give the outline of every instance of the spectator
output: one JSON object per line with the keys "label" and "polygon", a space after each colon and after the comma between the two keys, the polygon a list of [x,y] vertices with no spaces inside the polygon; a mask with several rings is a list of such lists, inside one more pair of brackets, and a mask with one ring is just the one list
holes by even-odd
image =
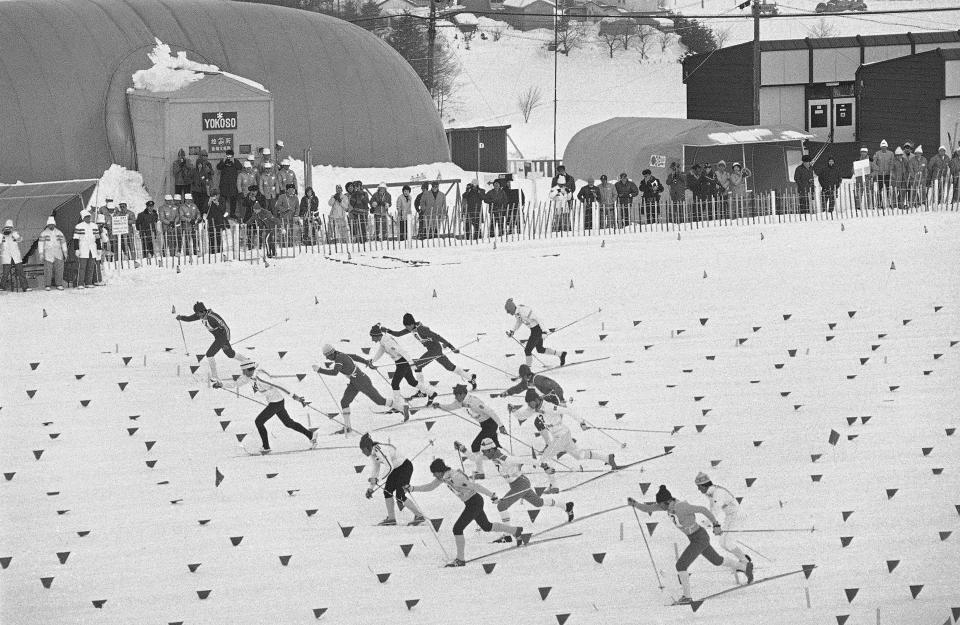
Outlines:
{"label": "spectator", "polygon": [[350,201],[349,194],[352,190],[352,183],[347,183],[348,194],[344,194],[342,185],[336,185],[335,192],[328,201],[328,206],[330,206],[329,219],[329,241],[333,243],[348,243],[350,240],[350,231],[347,220],[350,213]]}
{"label": "spectator", "polygon": [[700,182],[703,201],[701,208],[700,219],[711,220],[715,218],[716,207],[719,185],[713,166],[709,163],[703,164],[703,170]]}
{"label": "spectator", "polygon": [[[279,188],[283,189],[287,189],[288,185],[292,184],[294,189],[294,195],[298,194],[299,190],[296,174],[290,169],[291,162],[289,158],[284,158],[280,163],[280,168],[277,174]],[[279,158],[279,153],[277,157]]]}
{"label": "spectator", "polygon": [[730,173],[727,169],[727,163],[722,159],[717,162],[716,171],[716,178],[720,187],[718,195],[725,200],[729,196],[730,186]]}
{"label": "spectator", "polygon": [[175,194],[184,194],[191,191],[193,172],[193,164],[186,156],[185,151],[181,148],[178,153],[178,157],[174,162],[172,169],[175,190]]}
{"label": "spectator", "polygon": [[923,154],[922,145],[918,145],[911,156],[908,160],[908,166],[907,170],[910,188],[910,200],[912,205],[920,206],[926,203],[927,161]]}
{"label": "spectator", "polygon": [[490,237],[495,237],[498,233],[501,237],[506,234],[506,228],[507,206],[509,202],[509,197],[502,188],[502,182],[497,178],[493,183],[493,188],[485,193],[483,201],[487,203],[489,207],[488,211],[490,218]]}
{"label": "spectator", "polygon": [[208,159],[208,155],[205,150],[201,150],[196,162],[190,191],[200,214],[205,216],[206,212],[206,205],[209,199],[215,174],[214,168]]}
{"label": "spectator", "polygon": [[175,196],[167,194],[164,202],[159,211],[159,220],[162,240],[161,253],[167,255],[174,255],[179,253],[179,204],[176,199],[180,196]]}
{"label": "spectator", "polygon": [[103,250],[108,242],[108,235],[105,226],[105,218],[103,214],[98,214],[95,219],[97,230],[97,237],[100,243],[100,247],[96,251],[93,265],[94,271],[94,284],[101,287],[104,283],[102,271]]}
{"label": "spectator", "polygon": [[236,201],[240,201],[249,193],[249,187],[258,185],[257,176],[253,168],[253,163],[246,159],[242,164],[241,170],[237,173],[236,184],[237,194]]}
{"label": "spectator", "polygon": [[710,200],[717,200],[722,198],[724,194],[724,190],[721,185],[717,171],[711,163],[704,164],[703,179],[704,183],[708,185],[707,195]]}
{"label": "spectator", "polygon": [[148,200],[144,210],[136,217],[136,224],[141,240],[141,244],[144,257],[155,258],[154,243],[157,232],[157,225],[159,217],[158,213],[155,208],[155,204],[153,200]]}
{"label": "spectator", "polygon": [[440,229],[445,225],[447,218],[447,213],[446,196],[439,188],[439,181],[432,181],[429,191],[424,194],[422,201],[423,215],[427,222],[426,231],[427,238],[438,236]]}
{"label": "spectator", "polygon": [[22,266],[23,262],[19,245],[21,238],[20,234],[15,230],[13,221],[9,219],[5,222],[2,232],[2,239],[0,239],[0,264],[2,264],[2,274],[0,274],[0,282],[5,290],[15,291],[19,289],[26,292],[31,290],[24,275]]}
{"label": "spectator", "polygon": [[99,227],[93,222],[91,211],[85,209],[80,213],[82,221],[75,228],[73,239],[73,244],[78,260],[77,288],[93,287],[96,282],[96,264],[101,246]]}
{"label": "spectator", "polygon": [[828,212],[834,212],[835,204],[837,195],[841,182],[841,177],[840,170],[836,163],[834,157],[830,156],[827,160],[827,165],[819,172],[818,177],[821,188],[821,202],[822,208]]}
{"label": "spectator", "polygon": [[705,201],[709,198],[708,184],[705,184],[703,180],[703,172],[702,167],[699,163],[695,163],[687,174],[686,181],[686,189],[690,194],[690,198],[694,203],[698,204]]}
{"label": "spectator", "polygon": [[643,210],[646,217],[647,223],[653,223],[659,221],[659,209],[660,197],[663,190],[663,184],[654,176],[649,168],[642,171],[642,179],[638,186],[639,193],[642,195]]}
{"label": "spectator", "polygon": [[809,154],[802,155],[802,164],[794,171],[794,182],[796,183],[799,200],[798,212],[802,214],[806,214],[810,212],[809,207],[810,195],[814,186],[814,174],[812,168],[812,159]]}
{"label": "spectator", "polygon": [[274,166],[275,164],[270,148],[258,148],[258,155],[256,159],[254,159],[253,166],[258,175],[261,175],[268,167],[267,163],[269,163],[269,168],[276,170]]}
{"label": "spectator", "polygon": [[218,187],[221,200],[225,212],[233,212],[240,192],[244,187],[240,185],[238,179],[243,167],[239,161],[235,159],[233,150],[227,150],[225,154],[225,158],[218,163],[216,167],[219,176]]}
{"label": "spectator", "polygon": [[121,202],[116,216],[122,216],[126,217],[127,223],[127,234],[120,237],[118,236],[118,245],[122,245],[123,252],[127,254],[128,259],[133,260],[135,268],[141,266],[137,260],[135,239],[137,239],[136,216],[125,202]]}
{"label": "spectator", "polygon": [[599,228],[606,228],[612,227],[615,214],[615,209],[617,201],[617,194],[615,185],[609,182],[606,174],[602,174],[600,178],[600,183],[598,187],[600,195]]}
{"label": "spectator", "polygon": [[639,194],[639,190],[637,186],[633,181],[629,180],[627,174],[624,172],[620,174],[619,179],[615,185],[620,213],[620,227],[626,227],[630,220],[630,209],[634,200]]}
{"label": "spectator", "polygon": [[180,251],[192,257],[197,251],[197,224],[200,218],[198,209],[193,202],[191,193],[184,194],[182,203],[178,207],[180,230],[182,241],[179,247]]}
{"label": "spectator", "polygon": [[571,196],[564,185],[557,184],[550,189],[549,196],[554,217],[553,222],[553,231],[569,231],[572,227],[570,216],[570,212]]}
{"label": "spectator", "polygon": [[[262,163],[262,170],[258,178],[258,183],[259,191],[265,201],[264,208],[276,216],[276,201],[281,192],[276,174],[273,170],[273,163],[267,160]],[[264,151],[269,153],[269,150]]]}
{"label": "spectator", "polygon": [[947,153],[947,148],[941,144],[938,151],[938,154],[930,158],[927,167],[928,184],[933,187],[933,202],[940,202],[946,200],[947,189],[950,178],[950,157]]}
{"label": "spectator", "polygon": [[462,202],[464,217],[464,234],[467,239],[478,239],[482,237],[481,226],[484,191],[480,189],[478,180],[474,178],[467,186],[462,198]]}
{"label": "spectator", "polygon": [[274,159],[277,163],[284,159],[289,160],[289,158],[283,155],[285,149],[285,145],[283,140],[276,140],[274,148]]}
{"label": "spectator", "polygon": [[370,210],[368,194],[361,181],[354,181],[352,185],[352,191],[350,194],[350,225],[351,235],[355,242],[366,243],[368,231]]}
{"label": "spectator", "polygon": [[426,221],[423,214],[423,199],[429,188],[429,184],[425,182],[421,184],[421,190],[416,197],[414,201],[414,206],[417,216],[418,228],[417,232],[420,239],[425,238],[426,228]]}
{"label": "spectator", "polygon": [[865,147],[861,147],[859,152],[858,161],[866,161],[870,163],[870,171],[865,175],[859,176],[854,174],[854,179],[855,187],[854,191],[855,209],[860,210],[864,199],[868,200],[872,193],[868,193],[872,186],[872,176],[874,168],[873,162],[869,160],[869,150]]}
{"label": "spectator", "polygon": [[64,264],[67,253],[67,249],[64,234],[57,228],[55,218],[51,216],[47,218],[46,227],[41,233],[38,240],[38,253],[44,264],[44,286],[46,291],[50,291],[52,286],[60,290],[64,290],[63,279]]}
{"label": "spectator", "polygon": [[104,219],[104,231],[106,236],[103,240],[103,252],[108,260],[113,260],[115,251],[119,255],[119,250],[116,245],[117,241],[112,231],[112,219],[117,211],[113,199],[106,197],[104,205],[96,209],[95,219],[99,219],[101,215]]}
{"label": "spectator", "polygon": [[670,166],[670,172],[666,178],[665,183],[670,191],[670,211],[672,220],[677,220],[682,211],[683,206],[685,202],[686,180],[686,176],[681,170],[678,163],[674,161]]}
{"label": "spectator", "polygon": [[[584,230],[593,230],[593,210],[600,207],[601,197],[600,189],[596,185],[593,176],[588,176],[586,184],[581,188],[576,197],[581,202],[583,211],[583,220]],[[554,188],[560,187],[566,189],[563,185],[558,184]]]}
{"label": "spectator", "polygon": [[[398,197],[396,206],[399,229],[399,240],[408,240],[408,235],[408,225],[412,226],[415,213],[413,206],[413,200],[411,196],[412,190],[409,185],[404,185],[401,190],[401,195]],[[416,231],[416,227],[411,227],[409,231],[412,232]]]}
{"label": "spectator", "polygon": [[876,204],[877,208],[889,206],[890,200],[890,187],[892,170],[895,154],[889,150],[887,141],[885,139],[880,142],[880,150],[875,153],[872,159],[872,164],[871,168],[877,183],[877,200]]}
{"label": "spectator", "polygon": [[222,250],[221,244],[224,231],[227,229],[227,224],[226,209],[221,199],[220,193],[217,188],[213,188],[207,206],[207,210],[205,215],[208,244],[208,249],[211,254],[221,254]]}
{"label": "spectator", "polygon": [[299,208],[299,199],[296,194],[296,185],[292,183],[287,185],[284,194],[279,196],[276,203],[274,212],[277,222],[277,229],[275,234],[275,238],[284,245],[289,245],[291,241],[296,241],[300,237],[299,224],[297,223]]}
{"label": "spectator", "polygon": [[551,188],[558,186],[564,187],[568,195],[572,196],[575,192],[575,179],[567,173],[564,165],[560,164],[557,168],[556,172],[551,181]]}
{"label": "spectator", "polygon": [[245,226],[243,231],[245,235],[247,245],[247,249],[253,249],[255,242],[255,237],[252,233],[252,226],[256,210],[264,208],[261,202],[257,185],[251,185],[248,189],[241,202],[241,208],[236,217],[238,224]]}
{"label": "spectator", "polygon": [[955,203],[960,201],[960,149],[956,149],[953,154],[949,164],[949,168],[953,193],[951,201]]}
{"label": "spectator", "polygon": [[316,233],[320,223],[319,204],[319,199],[316,195],[312,187],[306,187],[304,194],[300,201],[298,216],[302,229],[302,242],[307,245],[314,245],[316,242]]}
{"label": "spectator", "polygon": [[253,210],[251,222],[258,236],[259,247],[264,255],[268,258],[272,258],[276,256],[276,232],[279,225],[277,218],[269,211],[260,205],[256,200],[252,206]]}
{"label": "spectator", "polygon": [[729,188],[731,207],[731,212],[734,217],[738,218],[750,213],[750,206],[747,189],[747,180],[752,174],[749,169],[745,168],[740,162],[734,162],[732,166],[732,170],[729,177]]}
{"label": "spectator", "polygon": [[382,241],[388,239],[390,235],[387,225],[388,214],[392,204],[392,198],[387,189],[386,183],[380,183],[376,192],[370,197],[370,210],[373,215],[374,221],[374,235],[377,241]]}

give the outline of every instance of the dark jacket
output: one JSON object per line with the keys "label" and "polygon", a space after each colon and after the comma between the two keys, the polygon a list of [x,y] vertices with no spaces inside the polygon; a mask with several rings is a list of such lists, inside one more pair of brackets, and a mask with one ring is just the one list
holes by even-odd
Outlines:
{"label": "dark jacket", "polygon": [[194,169],[193,164],[190,160],[186,158],[185,152],[181,149],[178,154],[178,159],[174,161],[172,168],[172,172],[174,180],[174,184],[179,186],[188,185],[192,183]]}
{"label": "dark jacket", "polygon": [[495,188],[486,192],[483,199],[487,203],[488,203],[493,210],[502,209],[509,203],[509,195],[501,188],[499,189]]}
{"label": "dark jacket", "polygon": [[686,187],[691,191],[694,200],[708,200],[711,194],[711,183],[702,175],[697,176],[691,172],[687,174],[686,181]]}
{"label": "dark jacket", "polygon": [[482,206],[484,199],[484,193],[482,189],[470,185],[462,197],[464,215],[469,218],[474,218],[479,217],[482,213]]}
{"label": "dark jacket", "polygon": [[825,191],[834,191],[839,188],[841,181],[841,175],[839,167],[835,165],[831,166],[829,164],[821,169],[818,175],[821,187]]}
{"label": "dark jacket", "polygon": [[195,194],[200,194],[209,195],[210,187],[213,181],[214,175],[214,169],[208,158],[202,155],[197,158],[191,182],[191,191]]}
{"label": "dark jacket", "polygon": [[369,199],[366,191],[362,189],[350,194],[350,212],[354,214],[360,214],[367,215],[370,211]]}
{"label": "dark jacket", "polygon": [[586,184],[581,188],[576,197],[580,201],[587,207],[591,206],[595,202],[599,203],[601,200],[601,194],[599,188],[594,184]]}
{"label": "dark jacket", "polygon": [[639,193],[639,188],[634,182],[629,179],[625,182],[618,180],[615,184],[618,200],[621,205],[627,205],[631,204],[633,200]]}
{"label": "dark jacket", "polygon": [[210,199],[207,205],[206,217],[211,229],[217,231],[225,229],[227,225],[225,214],[225,207],[220,203],[219,196],[215,196]]}
{"label": "dark jacket", "polygon": [[813,188],[814,180],[814,173],[812,167],[807,167],[802,164],[796,168],[794,175],[794,182],[796,183],[798,192],[805,193]]}
{"label": "dark jacket", "polygon": [[237,184],[237,177],[242,167],[240,163],[237,159],[226,159],[217,164],[217,169],[219,173],[219,189],[221,194],[225,197],[234,197],[238,195]]}
{"label": "dark jacket", "polygon": [[663,186],[657,178],[651,176],[649,180],[643,179],[639,184],[638,188],[644,199],[659,199],[662,191],[663,191]]}
{"label": "dark jacket", "polygon": [[573,177],[568,173],[563,174],[554,175],[551,181],[551,188],[558,186],[558,180],[561,175],[565,176],[565,182],[561,185],[572,195],[575,191],[575,181]]}
{"label": "dark jacket", "polygon": [[[319,199],[316,195],[310,196],[306,195],[306,191],[300,202],[299,213],[299,217],[305,220],[310,219],[319,219]],[[308,190],[312,191],[311,186],[306,189]]]}
{"label": "dark jacket", "polygon": [[146,208],[136,217],[136,226],[138,231],[142,233],[154,233],[156,229],[156,225],[158,221],[158,212],[154,209]]}

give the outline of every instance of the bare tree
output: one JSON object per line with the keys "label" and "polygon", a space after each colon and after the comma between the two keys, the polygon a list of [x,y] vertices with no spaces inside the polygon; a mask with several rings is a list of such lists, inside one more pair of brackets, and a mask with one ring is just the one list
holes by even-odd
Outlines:
{"label": "bare tree", "polygon": [[[582,22],[576,21],[572,21],[567,14],[562,13],[556,21],[556,29],[557,47],[558,51],[566,56],[573,50],[581,48],[587,33],[586,27]],[[549,42],[548,48],[552,48],[553,42]]]}
{"label": "bare tree", "polygon": [[500,41],[504,32],[504,28],[496,27],[489,30],[491,37],[494,42]]}
{"label": "bare tree", "polygon": [[637,48],[640,53],[642,59],[647,59],[648,57],[647,51],[654,37],[657,32],[655,29],[647,25],[642,25],[636,30],[635,39],[637,43]]}
{"label": "bare tree", "polygon": [[714,28],[713,31],[714,38],[718,47],[720,48],[724,47],[726,42],[730,39],[731,34],[731,30],[728,26],[727,28]]}
{"label": "bare tree", "polygon": [[537,107],[542,102],[542,93],[539,87],[535,86],[531,86],[518,96],[517,103],[520,111],[523,117],[524,123],[528,122],[533,109]]}
{"label": "bare tree", "polygon": [[662,53],[665,53],[671,42],[672,36],[671,32],[664,31],[660,31],[658,37],[658,42]]}
{"label": "bare tree", "polygon": [[598,35],[599,39],[607,46],[610,58],[613,58],[614,52],[619,48],[628,49],[629,40],[635,35],[636,29],[635,25],[631,20],[619,19],[615,20],[605,19],[599,24]]}
{"label": "bare tree", "polygon": [[619,34],[601,30],[599,37],[602,42],[607,46],[609,53],[609,58],[613,59],[615,50],[621,47],[622,40]]}
{"label": "bare tree", "polygon": [[817,39],[827,38],[836,36],[837,32],[835,26],[824,17],[821,17],[815,24],[807,28],[806,32],[810,38]]}

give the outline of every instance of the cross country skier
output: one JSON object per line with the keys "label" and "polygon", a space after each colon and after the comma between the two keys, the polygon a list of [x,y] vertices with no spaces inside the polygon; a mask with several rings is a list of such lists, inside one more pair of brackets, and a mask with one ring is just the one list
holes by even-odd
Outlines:
{"label": "cross country skier", "polygon": [[311,431],[292,419],[286,411],[284,399],[281,393],[289,395],[304,406],[310,404],[302,397],[291,393],[281,386],[265,379],[265,377],[272,377],[269,373],[257,367],[256,363],[250,359],[241,364],[242,375],[234,382],[222,382],[218,380],[213,383],[213,388],[237,389],[248,384],[252,386],[254,393],[262,393],[267,401],[267,405],[254,420],[262,442],[261,453],[267,454],[271,451],[265,423],[274,416],[278,416],[284,426],[302,434],[311,441],[311,446],[316,446],[316,429]]}
{"label": "cross country skier", "polygon": [[180,314],[176,316],[177,321],[186,322],[201,321],[206,329],[213,335],[214,341],[205,353],[208,360],[211,381],[219,380],[216,363],[214,356],[221,350],[228,358],[236,358],[236,353],[230,343],[230,330],[222,317],[211,309],[206,308],[204,304],[198,301],[193,306],[194,314],[185,316]]}
{"label": "cross country skier", "polygon": [[405,405],[405,401],[400,392],[400,382],[406,380],[409,385],[417,389],[422,395],[437,395],[432,390],[422,379],[418,380],[415,376],[411,367],[412,358],[400,346],[396,339],[389,335],[385,335],[379,323],[371,327],[370,334],[371,338],[378,346],[376,351],[365,363],[369,367],[373,368],[375,362],[381,358],[384,354],[388,354],[395,361],[395,369],[391,381],[393,392],[394,405]]}
{"label": "cross country skier", "polygon": [[706,508],[675,499],[665,485],[661,485],[656,495],[656,503],[641,503],[628,496],[627,503],[631,506],[649,514],[662,511],[667,512],[676,527],[686,534],[689,540],[689,544],[676,562],[676,568],[682,588],[682,595],[675,604],[688,604],[692,602],[689,580],[690,575],[687,569],[699,555],[703,555],[708,561],[716,566],[722,566],[744,573],[748,584],[753,582],[753,563],[748,560],[746,562],[720,556],[711,545],[708,533],[696,520],[696,515],[700,514],[710,520],[715,535],[722,535],[721,525],[713,514]]}
{"label": "cross country skier", "polygon": [[548,463],[556,462],[559,454],[563,452],[579,460],[590,459],[603,459],[614,470],[618,469],[613,452],[605,455],[593,450],[578,448],[569,429],[563,422],[563,416],[567,416],[579,422],[581,429],[586,430],[590,427],[585,420],[566,407],[548,402],[533,388],[527,390],[525,397],[526,407],[515,413],[521,426],[529,415],[536,414],[544,429],[545,433],[549,433],[550,440],[542,454],[541,467],[551,476],[549,485],[545,493],[550,494],[560,492],[552,482],[555,469]]}
{"label": "cross country skier", "polygon": [[[523,464],[532,465],[537,463],[533,458],[519,458],[507,455],[491,438],[484,438],[480,445],[483,455],[494,463],[499,473],[509,483],[509,491],[496,503],[503,523],[509,524],[510,520],[509,508],[515,503],[521,499],[538,508],[546,506],[564,509],[570,523],[574,518],[574,502],[560,502],[555,498],[539,496],[533,488],[528,477],[522,474],[521,469]],[[493,542],[511,542],[513,538],[509,533]]]}
{"label": "cross country skier", "polygon": [[[322,348],[323,355],[334,364],[331,368],[326,369],[316,364],[311,367],[319,375],[335,376],[340,372],[350,380],[344,391],[340,404],[344,427],[333,434],[346,434],[352,431],[350,416],[350,406],[358,393],[362,393],[372,400],[377,406],[384,406],[392,409],[396,408],[392,399],[385,399],[376,389],[367,375],[356,366],[355,361],[366,362],[364,357],[337,351],[331,344],[325,344]],[[408,417],[409,413],[405,404],[402,407],[405,421]]]}
{"label": "cross country skier", "polygon": [[512,298],[508,298],[505,303],[505,311],[516,318],[515,327],[507,332],[508,337],[513,337],[515,332],[523,325],[528,326],[530,333],[524,348],[527,366],[532,365],[532,354],[535,348],[538,353],[553,355],[559,357],[561,367],[565,365],[567,352],[565,351],[558,353],[555,349],[545,348],[543,344],[543,331],[538,318],[528,306],[515,304]]}
{"label": "cross country skier", "polygon": [[500,393],[498,397],[507,397],[516,394],[529,388],[534,388],[548,401],[555,404],[565,404],[563,388],[554,380],[542,374],[534,374],[528,364],[522,364],[519,368],[519,382],[513,386]]}
{"label": "cross country skier", "polygon": [[711,478],[701,471],[695,478],[695,484],[700,492],[706,496],[710,502],[709,507],[714,516],[719,518],[719,513],[723,512],[723,526],[726,532],[721,535],[721,546],[727,551],[737,556],[740,561],[748,561],[752,558],[739,548],[732,534],[726,533],[739,527],[742,521],[739,504],[733,494],[725,487],[713,484]]}
{"label": "cross country skier", "polygon": [[462,471],[449,468],[442,459],[437,458],[431,463],[430,470],[434,477],[431,482],[410,487],[410,492],[426,492],[434,490],[441,484],[446,485],[464,504],[464,509],[452,528],[457,548],[456,558],[445,567],[460,567],[465,565],[465,540],[462,532],[471,522],[475,522],[484,532],[496,531],[510,534],[516,538],[519,544],[523,544],[522,527],[489,521],[483,509],[484,501],[481,495],[486,495],[494,502],[498,501],[496,494],[469,479]]}
{"label": "cross country skier", "polygon": [[[442,350],[445,347],[454,353],[459,353],[459,349],[444,338],[421,323],[417,322],[411,313],[405,313],[402,319],[405,330],[395,331],[385,328],[383,330],[395,337],[400,337],[411,333],[427,350],[422,356],[414,361],[414,369],[417,375],[417,379],[422,383],[423,379],[422,369],[435,360],[448,371],[455,373],[471,385],[473,389],[477,389],[476,375],[467,373],[455,365],[444,355]],[[432,401],[432,396],[428,401]]]}
{"label": "cross country skier", "polygon": [[371,474],[368,480],[370,485],[365,492],[366,498],[370,499],[379,480],[381,465],[386,466],[386,474],[383,488],[387,517],[377,525],[392,526],[397,524],[394,500],[401,511],[407,506],[414,514],[414,520],[408,525],[420,525],[425,521],[425,517],[414,502],[407,500],[406,491],[409,487],[413,471],[413,466],[410,460],[405,458],[394,445],[375,441],[366,433],[361,436],[359,445],[362,453],[370,459]]}
{"label": "cross country skier", "polygon": [[[484,479],[484,456],[481,452],[481,443],[483,439],[490,438],[499,446],[498,431],[506,435],[506,431],[495,411],[474,395],[469,394],[465,385],[459,384],[453,387],[454,401],[448,404],[438,405],[440,409],[451,411],[465,408],[468,415],[479,423],[481,429],[472,442],[470,447],[475,465],[475,471],[471,479]],[[467,449],[458,442],[454,442],[459,453],[465,454]]]}

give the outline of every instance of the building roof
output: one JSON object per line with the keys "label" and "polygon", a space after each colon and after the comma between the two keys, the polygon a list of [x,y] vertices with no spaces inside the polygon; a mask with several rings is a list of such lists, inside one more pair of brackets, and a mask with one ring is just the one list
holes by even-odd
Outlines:
{"label": "building roof", "polygon": [[446,132],[456,131],[457,132],[479,131],[498,130],[506,130],[512,127],[509,125],[487,126],[460,127],[453,125],[445,128]]}
{"label": "building roof", "polygon": [[[54,214],[58,226],[65,234],[69,233],[79,220],[79,213],[87,204],[98,182],[94,179],[59,181],[9,185],[0,185],[0,224],[8,219],[12,220],[26,242],[31,245],[44,227],[48,217]],[[27,248],[20,248],[25,252]]]}
{"label": "building roof", "polygon": [[863,64],[863,67],[872,67],[892,63],[908,61],[921,61],[931,59],[935,59],[939,62],[960,60],[960,48],[939,48],[911,55],[892,58]]}
{"label": "building roof", "polygon": [[[928,32],[838,37],[789,39],[781,40],[764,40],[760,42],[761,52],[809,49],[876,47],[883,46],[921,44],[960,42],[960,30]],[[752,46],[752,41],[721,49],[726,50]]]}
{"label": "building roof", "polygon": [[541,2],[551,6],[557,6],[552,0],[504,0],[503,5],[504,8],[515,9],[523,9],[533,4]]}

